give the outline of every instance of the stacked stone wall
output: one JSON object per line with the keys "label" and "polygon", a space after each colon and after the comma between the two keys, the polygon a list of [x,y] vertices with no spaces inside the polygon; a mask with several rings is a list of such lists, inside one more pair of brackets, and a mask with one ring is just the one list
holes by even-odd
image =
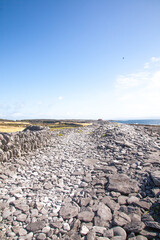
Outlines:
{"label": "stacked stone wall", "polygon": [[13,157],[19,157],[30,152],[34,151],[35,149],[40,148],[47,146],[50,142],[51,137],[51,133],[48,127],[44,127],[30,126],[32,127],[27,127],[24,131],[20,132],[10,133],[6,133],[0,132],[0,161],[6,161]]}

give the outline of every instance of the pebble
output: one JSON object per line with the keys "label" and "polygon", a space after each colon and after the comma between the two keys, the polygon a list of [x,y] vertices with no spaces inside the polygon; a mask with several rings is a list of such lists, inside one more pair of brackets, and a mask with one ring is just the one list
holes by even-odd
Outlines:
{"label": "pebble", "polygon": [[87,234],[89,231],[90,230],[86,227],[88,226],[82,225],[80,232],[83,237],[83,235],[87,235]]}
{"label": "pebble", "polygon": [[70,225],[67,223],[63,223],[63,225],[62,225],[64,230],[69,231],[70,231]]}
{"label": "pebble", "polygon": [[82,128],[66,129],[52,132],[50,141],[45,148],[38,148],[19,158],[12,158],[7,162],[0,163],[0,176],[1,180],[0,189],[0,219],[3,223],[0,227],[3,231],[4,236],[0,238],[23,239],[29,240],[36,239],[45,239],[49,240],[71,239],[102,240],[111,239],[115,240],[122,239],[127,239],[144,240],[150,238],[155,238],[160,228],[158,220],[160,205],[159,198],[160,176],[160,141],[159,130],[145,126],[134,126],[122,124],[117,125],[114,123],[106,121],[93,121],[92,125]]}

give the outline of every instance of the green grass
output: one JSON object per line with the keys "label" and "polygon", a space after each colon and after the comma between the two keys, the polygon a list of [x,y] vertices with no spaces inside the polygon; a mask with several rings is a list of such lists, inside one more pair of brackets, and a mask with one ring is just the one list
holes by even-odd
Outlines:
{"label": "green grass", "polygon": [[59,133],[58,136],[63,136],[63,134],[61,133]]}
{"label": "green grass", "polygon": [[[51,131],[59,130],[64,129],[74,128],[78,127],[82,127],[90,125],[90,123],[71,122],[64,121],[50,122],[34,121],[0,121],[0,132],[15,132],[24,130],[27,126],[31,125],[35,125],[40,126],[49,127]],[[80,132],[83,130],[79,130]]]}
{"label": "green grass", "polygon": [[78,133],[84,132],[82,130],[78,130]]}

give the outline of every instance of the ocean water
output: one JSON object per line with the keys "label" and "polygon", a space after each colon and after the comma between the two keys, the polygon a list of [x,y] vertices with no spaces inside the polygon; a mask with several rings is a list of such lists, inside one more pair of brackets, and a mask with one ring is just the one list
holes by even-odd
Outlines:
{"label": "ocean water", "polygon": [[160,119],[140,119],[138,120],[117,120],[113,121],[116,122],[128,124],[136,124],[151,125],[160,125]]}

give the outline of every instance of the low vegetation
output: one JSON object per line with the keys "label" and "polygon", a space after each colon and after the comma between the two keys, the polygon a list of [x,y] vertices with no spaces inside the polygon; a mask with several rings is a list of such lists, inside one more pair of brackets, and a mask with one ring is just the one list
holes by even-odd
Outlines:
{"label": "low vegetation", "polygon": [[69,128],[82,127],[90,125],[91,123],[80,122],[72,121],[62,121],[58,120],[60,121],[53,120],[55,121],[49,120],[26,120],[20,121],[0,120],[0,132],[15,132],[24,130],[27,126],[32,125],[36,125],[45,126],[49,127],[51,131],[60,130],[60,129]]}

